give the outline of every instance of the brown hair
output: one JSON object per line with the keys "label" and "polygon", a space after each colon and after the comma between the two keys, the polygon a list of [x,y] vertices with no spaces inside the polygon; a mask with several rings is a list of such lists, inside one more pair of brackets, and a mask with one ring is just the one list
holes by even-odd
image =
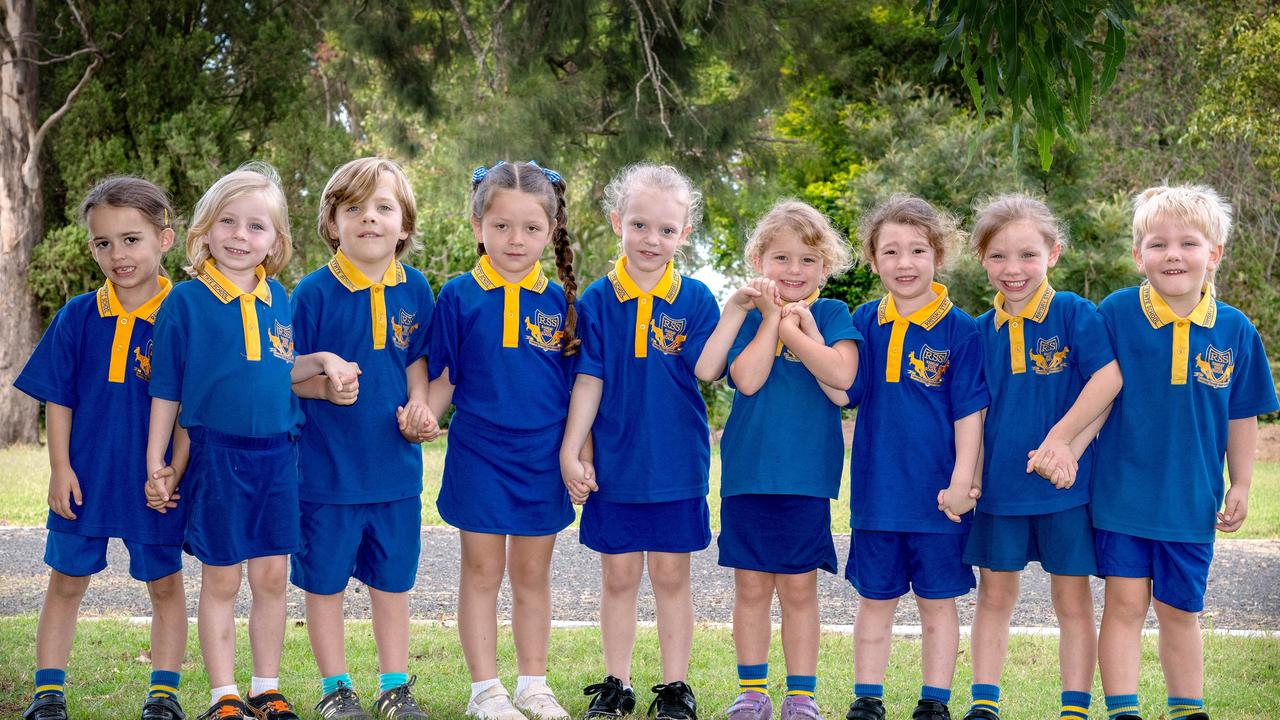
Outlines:
{"label": "brown hair", "polygon": [[87,224],[90,211],[100,205],[134,209],[140,212],[149,223],[159,231],[173,227],[176,215],[166,192],[148,180],[134,176],[110,176],[97,183],[88,193],[79,207],[78,212],[81,221]]}
{"label": "brown hair", "polygon": [[1008,194],[996,197],[980,205],[976,211],[976,220],[970,239],[970,246],[981,259],[992,239],[1008,225],[1019,221],[1032,222],[1049,248],[1067,245],[1067,234],[1062,224],[1044,202],[1030,196],[1019,194]]}
{"label": "brown hair", "polygon": [[862,258],[869,263],[873,262],[880,232],[884,225],[892,223],[914,227],[920,230],[933,250],[937,261],[940,265],[946,262],[951,247],[964,236],[958,229],[958,222],[951,214],[939,210],[928,202],[913,195],[898,193],[878,205],[863,217],[858,230]]}
{"label": "brown hair", "polygon": [[338,207],[350,202],[360,202],[370,197],[385,174],[392,178],[393,192],[402,212],[402,231],[408,233],[406,238],[397,242],[395,253],[397,259],[401,259],[410,252],[421,248],[416,236],[416,203],[411,186],[401,167],[392,160],[374,157],[351,160],[335,171],[328,181],[322,193],[317,226],[321,238],[335,253],[339,246],[339,238],[331,234],[328,225],[335,220]]}
{"label": "brown hair", "polygon": [[281,188],[279,175],[271,165],[264,162],[254,161],[245,164],[216,181],[197,202],[187,236],[186,247],[189,265],[185,270],[194,277],[210,255],[206,238],[224,207],[231,202],[256,193],[261,195],[268,203],[271,221],[277,234],[276,243],[262,263],[267,276],[274,275],[286,266],[292,254],[292,247],[287,202]]}
{"label": "brown hair", "polygon": [[758,222],[748,239],[744,252],[748,260],[753,264],[759,261],[767,251],[769,244],[781,230],[791,230],[808,246],[817,250],[825,265],[825,277],[841,274],[850,268],[852,261],[847,241],[831,224],[827,217],[809,204],[793,199],[785,199],[775,204]]}
{"label": "brown hair", "polygon": [[[567,305],[562,353],[566,357],[578,353],[581,339],[576,336],[577,315],[575,305],[578,287],[573,268],[574,254],[571,245],[571,238],[567,230],[567,215],[564,180],[557,174],[544,169],[532,161],[511,163],[500,161],[478,178],[473,175],[470,211],[472,219],[480,220],[488,210],[495,190],[515,190],[536,196],[553,225],[551,240],[555,250],[557,274],[563,287]],[[477,243],[477,254],[485,254],[483,243]]]}

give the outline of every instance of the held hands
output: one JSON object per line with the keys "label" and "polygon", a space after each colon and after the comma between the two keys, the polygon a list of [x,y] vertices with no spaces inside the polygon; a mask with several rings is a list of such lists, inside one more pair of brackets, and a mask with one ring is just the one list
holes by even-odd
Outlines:
{"label": "held hands", "polygon": [[163,514],[169,509],[176,508],[180,496],[176,491],[180,476],[172,466],[166,465],[155,469],[151,472],[144,488],[147,504],[151,508]]}
{"label": "held hands", "polygon": [[357,363],[344,361],[339,358],[332,360],[326,360],[324,364],[324,373],[328,379],[325,388],[325,399],[337,405],[350,405],[355,403],[358,397],[359,383],[358,378],[362,372]]}
{"label": "held hands", "polygon": [[1228,489],[1224,501],[1223,510],[1216,513],[1219,522],[1214,526],[1217,530],[1225,532],[1235,532],[1241,528],[1247,516],[1248,510],[1248,491],[1244,489],[1233,486]]}
{"label": "held hands", "polygon": [[402,436],[410,443],[417,443],[433,441],[441,436],[442,432],[437,420],[426,403],[418,400],[411,399],[403,406],[397,407],[396,418]]}
{"label": "held hands", "polygon": [[1046,439],[1039,448],[1028,453],[1027,473],[1035,472],[1061,490],[1069,489],[1075,482],[1078,470],[1078,462],[1070,448],[1063,442]]}
{"label": "held hands", "polygon": [[808,305],[802,301],[784,304],[781,311],[782,326],[794,327],[803,333],[811,336],[819,332],[816,322]]}
{"label": "held hands", "polygon": [[599,490],[596,480],[593,463],[577,458],[568,459],[561,457],[562,477],[572,503],[578,505],[584,504],[590,493]]}
{"label": "held hands", "polygon": [[72,509],[72,502],[77,506],[83,506],[83,499],[77,476],[69,466],[61,469],[55,469],[51,472],[48,496],[48,505],[55,514],[67,520],[76,520],[77,516]]}
{"label": "held hands", "polygon": [[981,493],[981,489],[963,484],[958,485],[954,483],[939,491],[937,498],[939,512],[943,512],[951,522],[960,523],[963,515],[973,510]]}

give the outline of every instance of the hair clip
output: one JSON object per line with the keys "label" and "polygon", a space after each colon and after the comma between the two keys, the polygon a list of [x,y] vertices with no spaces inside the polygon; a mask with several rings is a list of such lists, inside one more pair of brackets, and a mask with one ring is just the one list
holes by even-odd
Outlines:
{"label": "hair clip", "polygon": [[530,160],[528,164],[539,169],[550,182],[554,184],[562,182],[562,177],[558,172],[541,166],[535,160]]}
{"label": "hair clip", "polygon": [[500,166],[505,164],[505,160],[498,160],[492,167],[478,166],[473,172],[471,181],[473,185],[481,183],[490,171]]}

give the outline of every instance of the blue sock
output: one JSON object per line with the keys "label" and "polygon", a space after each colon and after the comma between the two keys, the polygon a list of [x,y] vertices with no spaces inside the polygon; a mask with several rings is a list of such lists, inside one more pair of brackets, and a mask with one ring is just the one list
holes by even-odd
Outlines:
{"label": "blue sock", "polygon": [[1169,696],[1167,699],[1168,709],[1168,717],[1172,720],[1179,720],[1197,712],[1203,712],[1204,706],[1203,698],[1190,698]]}
{"label": "blue sock", "polygon": [[951,696],[951,692],[950,688],[943,688],[932,686],[924,685],[921,687],[920,700],[934,700],[945,705],[949,703]]}
{"label": "blue sock", "polygon": [[1090,692],[1076,691],[1064,691],[1061,695],[1061,705],[1060,718],[1075,720],[1088,720],[1091,697]]}
{"label": "blue sock", "polygon": [[41,697],[47,695],[64,695],[66,671],[62,669],[47,668],[36,670],[34,677],[34,697]]}
{"label": "blue sock", "polygon": [[971,710],[978,709],[985,709],[999,716],[1000,712],[999,704],[1000,696],[1000,689],[998,685],[988,684],[973,684],[971,687],[971,693],[972,701]]}
{"label": "blue sock", "polygon": [[349,673],[342,673],[337,675],[322,677],[322,696],[326,696],[331,693],[337,690],[340,682],[349,689],[353,688]]}
{"label": "blue sock", "polygon": [[768,685],[767,681],[768,669],[768,662],[754,665],[737,665],[739,680],[739,692],[754,692],[767,693]]}
{"label": "blue sock", "polygon": [[380,693],[404,685],[408,682],[408,673],[381,673],[379,676],[379,688]]}
{"label": "blue sock", "polygon": [[1138,694],[1131,694],[1129,695],[1109,695],[1105,696],[1105,702],[1107,713],[1109,720],[1113,720],[1119,716],[1124,714],[1139,715],[1139,709]]}
{"label": "blue sock", "polygon": [[816,690],[816,676],[810,675],[786,675],[787,695],[803,695],[811,698],[814,697]]}
{"label": "blue sock", "polygon": [[181,672],[158,670],[153,670],[150,677],[149,697],[168,697],[176,700],[178,696],[178,689],[181,677]]}
{"label": "blue sock", "polygon": [[870,697],[882,699],[884,694],[884,688],[883,684],[855,684],[853,690],[855,698],[862,697]]}

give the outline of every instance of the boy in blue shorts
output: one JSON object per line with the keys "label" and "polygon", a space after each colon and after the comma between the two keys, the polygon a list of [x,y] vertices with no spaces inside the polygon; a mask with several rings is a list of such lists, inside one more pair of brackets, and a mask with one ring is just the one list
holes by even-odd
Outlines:
{"label": "boy in blue shorts", "polygon": [[[1153,598],[1160,629],[1160,656],[1168,693],[1168,719],[1208,720],[1203,701],[1203,650],[1198,615],[1202,610],[1216,530],[1235,532],[1246,518],[1257,437],[1257,416],[1280,408],[1259,333],[1244,314],[1215,298],[1212,281],[1230,229],[1232,209],[1212,189],[1200,186],[1160,186],[1137,195],[1132,229],[1134,261],[1147,279],[1141,286],[1116,291],[1099,306],[1124,376],[1124,384],[1098,440],[1092,509],[1099,574],[1106,579],[1105,607],[1099,637],[1099,658],[1108,719],[1139,720],[1140,631]],[[1224,495],[1223,456],[1229,471],[1230,489]]]}
{"label": "boy in blue shorts", "polygon": [[321,717],[367,719],[347,673],[343,635],[343,597],[352,576],[368,586],[380,664],[379,693],[372,707],[377,717],[426,718],[409,691],[414,681],[408,675],[409,592],[416,582],[420,547],[422,459],[419,443],[427,434],[426,384],[426,331],[434,305],[434,294],[422,273],[398,261],[413,249],[416,206],[409,182],[397,164],[378,157],[350,161],[336,171],[323,190],[318,232],[335,254],[329,263],[301,279],[292,297],[295,346],[304,353],[321,348],[336,350],[359,366],[361,378],[355,403],[343,404],[323,377],[294,385],[306,417],[300,440],[299,462],[302,547],[291,559],[291,583],[305,591],[308,632],[321,676],[323,696],[316,708]]}

